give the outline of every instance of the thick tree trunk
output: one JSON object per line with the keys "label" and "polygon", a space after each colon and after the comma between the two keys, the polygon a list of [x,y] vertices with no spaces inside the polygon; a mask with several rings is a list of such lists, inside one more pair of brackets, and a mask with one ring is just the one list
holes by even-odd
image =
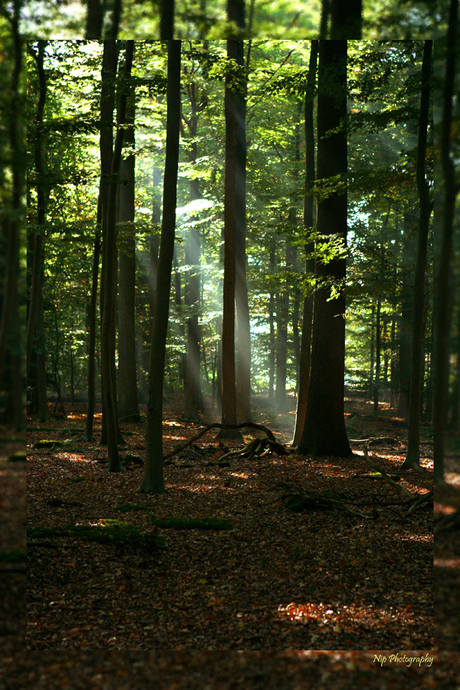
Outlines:
{"label": "thick tree trunk", "polygon": [[[345,315],[345,299],[343,290],[336,299],[330,299],[330,288],[327,284],[318,288],[315,296],[312,347],[312,361],[310,385],[304,430],[298,448],[298,453],[314,455],[350,456],[351,452],[345,428],[343,403],[344,391]],[[317,137],[318,143],[318,179],[326,179],[339,174],[345,180],[347,172],[347,135],[344,123],[347,111],[346,91],[347,83],[347,41],[319,41],[319,56]],[[335,233],[341,236],[346,244],[347,222],[347,193],[335,193],[318,202],[317,220],[319,234],[324,235]],[[317,277],[323,280],[344,280],[346,273],[345,259],[335,259],[326,265],[317,260]],[[342,128],[331,136],[325,136],[329,131],[338,128]]]}
{"label": "thick tree trunk", "polygon": [[331,26],[330,39],[361,39],[362,27],[362,0],[329,0],[331,17]]}
{"label": "thick tree trunk", "polygon": [[101,0],[87,0],[87,9],[86,24],[85,39],[89,40],[93,39],[100,40],[102,36],[103,17],[104,19],[103,10],[103,6]]}
{"label": "thick tree trunk", "polygon": [[[46,214],[46,198],[43,180],[42,145],[42,133],[43,115],[47,92],[46,77],[43,64],[46,41],[38,41],[38,53],[31,49],[36,63],[39,80],[39,97],[36,114],[36,125],[34,159],[37,178],[37,225],[43,227],[45,222]],[[26,374],[29,375],[34,337],[35,323],[37,315],[42,273],[42,251],[43,237],[40,230],[34,234],[34,247],[31,294],[27,327],[27,357]]]}
{"label": "thick tree trunk", "polygon": [[[316,226],[316,218],[314,198],[309,191],[314,184],[315,176],[314,134],[313,115],[313,104],[316,76],[318,41],[312,41],[305,99],[305,140],[306,144],[305,175],[304,220],[304,227],[307,234]],[[303,301],[303,315],[300,358],[298,395],[295,430],[293,442],[294,446],[298,446],[303,432],[307,407],[310,373],[311,351],[311,332],[313,317],[313,291],[309,290]],[[306,240],[306,260],[305,267],[307,276],[313,275],[315,268],[314,260],[309,256],[314,249],[312,241]]]}
{"label": "thick tree trunk", "polygon": [[160,40],[174,40],[174,24],[175,4],[175,0],[160,0]]}
{"label": "thick tree trunk", "polygon": [[165,491],[163,472],[163,444],[162,427],[164,368],[168,324],[171,275],[174,248],[178,161],[179,156],[181,45],[181,41],[168,41],[167,127],[165,173],[164,179],[162,227],[156,289],[155,311],[152,342],[150,348],[149,377],[149,394],[147,410],[146,445],[146,457],[145,474],[138,491],[159,493]]}
{"label": "thick tree trunk", "polygon": [[446,70],[443,94],[443,114],[441,136],[441,162],[444,181],[444,196],[442,220],[439,227],[439,235],[435,285],[434,318],[434,381],[433,404],[434,446],[434,480],[436,484],[443,485],[444,451],[444,436],[446,411],[448,364],[448,344],[451,301],[451,264],[453,241],[453,232],[456,198],[459,190],[456,181],[455,168],[451,153],[452,121],[453,98],[455,91],[455,74],[458,10],[458,0],[451,0],[450,4],[447,43]]}
{"label": "thick tree trunk", "polygon": [[[237,139],[237,128],[235,102],[235,95],[230,87],[234,79],[234,71],[228,68],[225,91],[225,112],[226,132],[225,155],[224,210],[224,273],[223,296],[222,351],[222,425],[235,425],[237,420],[236,411],[235,360],[235,226],[236,149]],[[237,41],[230,39],[227,43],[227,60],[237,60]],[[240,433],[236,430],[222,429],[218,436],[222,438],[241,438]]]}
{"label": "thick tree trunk", "polygon": [[[9,389],[11,404],[9,406],[10,418],[16,430],[22,430],[25,426],[23,403],[22,364],[23,348],[18,348],[18,344],[23,342],[22,324],[19,315],[18,281],[20,273],[20,229],[24,216],[22,194],[25,170],[24,141],[21,95],[19,87],[23,56],[23,48],[19,32],[19,3],[15,3],[11,21],[14,49],[14,62],[9,95],[9,114],[8,133],[11,162],[11,182],[9,215],[4,220],[3,226],[6,244],[4,287],[0,332],[0,390]],[[9,382],[5,380],[5,366],[8,354]],[[8,192],[4,188],[5,207]]]}
{"label": "thick tree trunk", "polygon": [[119,210],[118,218],[121,237],[119,244],[119,273],[120,277],[119,290],[118,338],[118,416],[125,421],[136,421],[140,420],[138,400],[136,362],[135,295],[136,290],[135,285],[136,253],[134,224],[135,214],[135,173],[134,140],[134,90],[132,87],[128,98],[126,122],[131,126],[125,130],[124,145],[132,149],[131,154],[121,160],[120,167]]}
{"label": "thick tree trunk", "polygon": [[430,97],[431,89],[431,64],[432,40],[424,41],[424,47],[421,82],[422,82],[421,93],[416,175],[420,209],[417,255],[415,268],[412,339],[412,358],[409,417],[408,448],[406,458],[402,466],[403,469],[416,469],[420,468],[419,455],[420,433],[420,415],[423,363],[424,295],[429,226],[432,207],[429,196],[429,188],[425,173],[425,163],[429,122]]}

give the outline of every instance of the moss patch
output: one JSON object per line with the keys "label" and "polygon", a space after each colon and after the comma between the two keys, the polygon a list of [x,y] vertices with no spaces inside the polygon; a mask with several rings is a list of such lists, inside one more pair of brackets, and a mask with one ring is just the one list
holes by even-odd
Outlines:
{"label": "moss patch", "polygon": [[0,561],[7,563],[13,563],[22,562],[27,560],[27,553],[19,550],[13,550],[9,551],[5,550],[0,550]]}
{"label": "moss patch", "polygon": [[67,525],[61,528],[53,528],[29,527],[27,530],[28,537],[35,538],[68,536],[72,534],[85,540],[104,544],[121,545],[127,545],[139,548],[143,548],[148,551],[152,552],[164,547],[165,543],[163,538],[152,533],[141,533],[137,526],[110,519],[100,519],[97,525]]}

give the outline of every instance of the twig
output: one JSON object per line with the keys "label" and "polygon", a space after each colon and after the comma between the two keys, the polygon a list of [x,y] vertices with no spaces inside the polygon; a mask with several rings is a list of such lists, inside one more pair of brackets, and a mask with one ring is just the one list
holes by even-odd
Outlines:
{"label": "twig", "polygon": [[369,465],[376,471],[380,472],[383,479],[393,486],[404,492],[404,493],[414,499],[414,494],[405,487],[401,485],[396,482],[382,469],[377,466],[378,465],[369,458],[367,446],[366,444],[364,447],[364,456]]}

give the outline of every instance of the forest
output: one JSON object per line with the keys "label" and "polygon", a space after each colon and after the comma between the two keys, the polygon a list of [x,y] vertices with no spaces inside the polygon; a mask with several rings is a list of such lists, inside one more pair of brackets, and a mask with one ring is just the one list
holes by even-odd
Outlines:
{"label": "forest", "polygon": [[[449,650],[457,650],[459,397],[458,192],[457,3],[452,0],[440,39],[375,40],[246,38],[244,32],[212,39],[140,40],[39,38],[23,43],[19,2],[4,20],[2,135],[4,144],[0,356],[3,479],[0,574],[16,597],[1,602],[5,636],[46,658],[49,687],[66,673],[49,650],[78,650],[79,657],[66,656],[79,677],[102,666],[99,650],[168,650],[188,674],[202,649],[226,672],[220,683],[226,688],[232,673],[251,686],[254,663],[301,683],[318,670],[318,682],[334,672],[338,687],[345,687],[345,663],[356,681],[380,687],[383,675],[398,687],[427,687],[448,678]],[[26,421],[27,425],[27,631],[18,623],[24,594],[24,489]],[[122,678],[145,658],[131,652],[123,663],[104,657]],[[6,664],[5,678],[20,688],[25,676],[13,654]],[[150,658],[150,665],[165,675],[168,655]],[[185,687],[203,687],[202,671]],[[185,12],[173,18],[187,26]]]}
{"label": "forest", "polygon": [[405,1],[389,0],[293,0],[201,0],[157,0],[153,2],[129,0],[58,0],[14,0],[20,6],[19,25],[21,33],[29,39],[128,39],[149,40],[153,37],[168,40],[173,38],[191,40],[203,39],[214,40],[224,39],[235,35],[242,40],[256,37],[282,40],[327,39],[358,39],[375,40],[439,38],[446,34],[449,3],[445,0],[436,1],[430,0]]}

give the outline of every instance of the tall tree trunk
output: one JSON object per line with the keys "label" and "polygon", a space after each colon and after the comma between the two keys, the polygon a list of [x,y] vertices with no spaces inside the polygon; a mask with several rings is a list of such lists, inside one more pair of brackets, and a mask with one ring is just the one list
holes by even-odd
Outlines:
{"label": "tall tree trunk", "polygon": [[24,133],[22,94],[20,88],[20,79],[23,57],[23,47],[19,31],[19,3],[15,1],[10,19],[14,49],[14,61],[9,94],[9,114],[8,131],[11,178],[10,216],[4,219],[6,242],[6,269],[2,313],[0,325],[0,389],[6,388],[4,375],[7,353],[10,375],[9,388],[11,401],[10,410],[13,428],[19,431],[25,428],[25,420],[23,400],[24,387],[22,382],[23,366],[23,349],[18,345],[23,343],[24,338],[19,311],[19,292],[21,228],[24,217],[22,194],[25,172]]}
{"label": "tall tree trunk", "polygon": [[[315,295],[312,343],[312,367],[305,423],[298,449],[299,454],[349,456],[351,452],[344,423],[344,366],[345,344],[345,300],[343,289],[337,298],[330,299],[330,287],[326,284],[319,287]],[[347,111],[347,41],[319,41],[318,106],[317,126],[318,158],[317,176],[320,181],[338,175],[345,180],[347,173],[347,135],[345,122]],[[347,194],[337,192],[318,202],[317,216],[318,232],[322,236],[336,232],[346,244],[347,224]],[[325,265],[318,260],[316,264],[316,276],[323,281],[330,279],[343,281],[347,272],[345,259],[335,259]],[[325,135],[336,128],[341,128],[329,137]]]}
{"label": "tall tree trunk", "polygon": [[[275,345],[275,294],[274,289],[271,285],[269,293],[269,344],[268,361],[269,377],[268,400],[271,401],[274,399],[275,373],[275,362],[276,358]],[[270,271],[270,275],[273,276],[275,269],[275,244],[273,243],[270,249],[270,257],[269,261]]]}
{"label": "tall tree trunk", "polygon": [[369,396],[371,399],[373,395],[374,385],[374,375],[375,353],[375,304],[372,304],[371,311],[371,317],[370,340],[370,366],[369,375],[368,390]]}
{"label": "tall tree trunk", "polygon": [[[235,363],[235,227],[236,150],[237,140],[237,128],[235,102],[235,95],[232,89],[235,77],[230,61],[227,70],[225,92],[225,114],[226,132],[225,155],[224,210],[224,273],[223,296],[222,351],[222,425],[233,425],[237,423],[236,408]],[[237,61],[237,41],[230,38],[227,42],[227,60]],[[238,430],[221,429],[218,438],[241,438]]]}
{"label": "tall tree trunk", "polygon": [[119,210],[119,230],[121,237],[119,244],[119,273],[120,277],[119,290],[118,338],[118,416],[125,421],[139,421],[139,414],[136,365],[135,292],[136,249],[134,221],[135,217],[135,169],[134,142],[134,125],[135,113],[134,90],[132,86],[128,97],[126,122],[130,125],[125,131],[124,144],[132,149],[130,154],[121,160],[120,167]]}
{"label": "tall tree trunk", "polygon": [[[43,64],[46,41],[38,41],[38,52],[30,48],[36,63],[39,80],[39,97],[36,114],[36,126],[34,156],[35,168],[37,176],[37,227],[43,228],[46,216],[46,198],[43,180],[42,145],[42,137],[43,115],[47,92],[46,76]],[[43,239],[42,230],[39,229],[34,235],[34,248],[31,293],[27,328],[27,361],[26,374],[29,375],[35,328],[41,284],[42,266],[42,249]]]}
{"label": "tall tree trunk", "polygon": [[175,4],[175,0],[160,0],[160,40],[174,40],[174,24]]}
{"label": "tall tree trunk", "polygon": [[[246,130],[246,102],[247,80],[240,82],[235,104],[237,125],[236,162],[236,179],[235,202],[236,206],[235,225],[235,257],[236,263],[235,286],[235,297],[237,321],[237,369],[236,373],[237,401],[237,418],[239,422],[250,421],[251,363],[251,348],[249,307],[246,274],[247,265],[246,252],[246,236],[247,232],[246,215],[246,165],[247,153]],[[244,65],[244,41],[237,41],[237,63],[242,71]],[[244,29],[244,18],[240,17],[238,23],[239,27]]]}
{"label": "tall tree trunk", "polygon": [[101,250],[100,233],[100,229],[102,217],[100,193],[99,194],[99,199],[96,226],[96,234],[93,255],[92,278],[89,319],[88,356],[88,377],[87,381],[88,399],[88,405],[85,429],[82,440],[87,441],[94,441],[93,430],[96,394],[95,387],[95,362],[96,340],[96,320],[99,266]]}
{"label": "tall tree trunk", "polygon": [[163,472],[163,431],[162,427],[163,407],[163,390],[166,341],[168,324],[171,275],[174,248],[178,161],[179,155],[181,64],[181,41],[168,41],[167,125],[165,170],[164,179],[162,226],[156,289],[156,299],[152,341],[150,347],[149,378],[149,393],[147,409],[146,444],[146,460],[144,477],[138,491],[159,493],[165,491]]}
{"label": "tall tree trunk", "polygon": [[[316,226],[316,218],[314,198],[310,191],[314,183],[315,175],[314,133],[313,114],[313,102],[315,90],[318,46],[318,41],[312,41],[305,99],[305,140],[306,144],[305,175],[304,218],[304,227],[307,234]],[[300,358],[300,365],[296,422],[293,442],[294,446],[298,446],[304,428],[307,405],[310,376],[311,348],[311,332],[313,316],[313,291],[310,289],[304,298],[303,307],[303,315]],[[314,248],[313,244],[309,238],[306,243],[306,259],[305,268],[307,276],[313,276],[315,268],[314,259],[310,256]]]}
{"label": "tall tree trunk", "polygon": [[[103,314],[105,295],[105,281],[106,263],[104,256],[106,241],[107,217],[107,211],[109,195],[109,184],[113,153],[113,114],[115,103],[114,97],[115,91],[115,84],[118,56],[116,41],[104,41],[102,65],[100,109],[101,116],[100,139],[101,178],[99,192],[99,199],[102,229],[102,247],[103,255],[102,259],[100,294],[100,308],[101,330],[102,331]],[[101,355],[101,385],[102,407],[102,427],[100,445],[107,445],[107,418],[105,401],[103,368]]]}
{"label": "tall tree trunk", "polygon": [[420,207],[418,241],[416,264],[415,268],[412,339],[412,358],[409,415],[408,448],[406,458],[402,466],[403,469],[416,469],[420,468],[419,455],[420,433],[420,414],[423,364],[424,294],[429,225],[432,206],[429,196],[429,188],[425,173],[425,163],[429,122],[430,97],[431,89],[431,66],[432,40],[424,41],[423,62],[422,66],[420,112],[418,137],[416,177]]}
{"label": "tall tree trunk", "polygon": [[37,380],[37,419],[40,421],[45,421],[49,418],[49,414],[47,396],[46,357],[46,347],[44,325],[44,317],[43,294],[42,287],[40,281],[35,334],[35,340]]}
{"label": "tall tree trunk", "polygon": [[116,310],[115,294],[116,286],[116,211],[117,189],[123,139],[127,100],[127,83],[130,77],[134,46],[134,41],[128,41],[126,46],[124,71],[117,117],[119,127],[116,136],[112,160],[107,211],[105,220],[104,247],[103,261],[105,265],[104,278],[104,299],[102,319],[101,345],[103,390],[105,405],[109,462],[109,472],[117,472],[121,470],[121,465],[118,453],[118,433],[117,410],[114,375],[115,353],[114,330]]}
{"label": "tall tree trunk", "polygon": [[361,39],[362,27],[362,0],[329,0],[331,17],[331,39]]}
{"label": "tall tree trunk", "polygon": [[[187,329],[187,357],[185,383],[185,401],[184,418],[193,421],[200,421],[199,412],[202,407],[202,399],[200,373],[200,353],[201,331],[198,320],[198,315],[200,304],[200,268],[201,240],[198,228],[192,225],[188,242],[186,262],[191,268],[186,287],[185,302],[188,308]],[[191,145],[189,156],[189,162],[195,167],[198,152],[196,139],[198,127],[198,120],[200,107],[198,89],[197,84],[187,84],[187,91],[191,108],[191,117],[186,121]],[[195,201],[200,198],[199,179],[190,179],[190,201]]]}
{"label": "tall tree trunk", "polygon": [[103,5],[101,0],[87,0],[87,9],[86,22],[85,39],[88,40],[94,39],[99,40],[102,38],[103,14]]}
{"label": "tall tree trunk", "polygon": [[455,80],[456,52],[458,13],[458,0],[451,0],[450,4],[447,43],[446,70],[443,94],[443,115],[441,129],[441,162],[444,181],[444,195],[442,219],[439,229],[439,245],[437,260],[435,287],[434,318],[434,381],[433,404],[434,446],[434,480],[437,485],[443,485],[444,451],[444,437],[446,410],[448,366],[448,343],[451,302],[451,262],[453,242],[453,230],[456,198],[459,190],[456,181],[454,161],[451,154],[452,114]]}
{"label": "tall tree trunk", "polygon": [[[287,280],[278,294],[276,314],[277,313],[277,337],[276,370],[275,406],[278,413],[286,413],[288,409],[286,398],[287,355],[287,327],[289,315],[289,285]],[[286,245],[285,250],[285,272],[289,271],[288,260],[289,255],[288,244],[288,238],[285,238]]]}
{"label": "tall tree trunk", "polygon": [[375,336],[375,370],[373,396],[373,412],[376,417],[379,411],[379,397],[380,379],[381,357],[381,300],[379,296],[377,302],[376,313]]}

